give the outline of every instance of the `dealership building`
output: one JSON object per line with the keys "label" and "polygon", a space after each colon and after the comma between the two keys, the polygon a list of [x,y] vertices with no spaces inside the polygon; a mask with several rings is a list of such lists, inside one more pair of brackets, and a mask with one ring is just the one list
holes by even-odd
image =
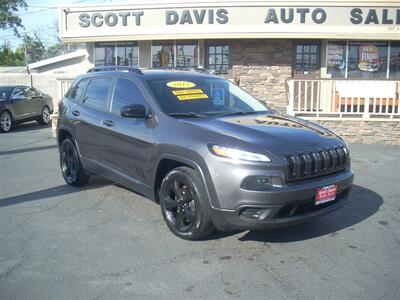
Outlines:
{"label": "dealership building", "polygon": [[[70,43],[85,43],[87,53],[83,67],[117,65],[144,68],[181,68],[185,69],[206,68],[237,83],[277,110],[317,121],[345,136],[351,142],[377,142],[400,144],[400,117],[399,104],[400,82],[400,1],[394,1],[233,1],[157,1],[151,2],[134,1],[129,6],[111,3],[86,6],[61,7],[59,11],[60,35],[62,41]],[[69,78],[60,78],[60,88],[65,90],[70,83]]]}

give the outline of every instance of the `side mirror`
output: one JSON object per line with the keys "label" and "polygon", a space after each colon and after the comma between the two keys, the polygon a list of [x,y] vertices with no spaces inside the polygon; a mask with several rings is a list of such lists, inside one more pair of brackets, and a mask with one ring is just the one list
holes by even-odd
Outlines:
{"label": "side mirror", "polygon": [[149,119],[151,116],[151,114],[147,113],[146,110],[145,106],[141,104],[135,104],[133,105],[124,106],[121,110],[121,116],[127,118],[128,118]]}

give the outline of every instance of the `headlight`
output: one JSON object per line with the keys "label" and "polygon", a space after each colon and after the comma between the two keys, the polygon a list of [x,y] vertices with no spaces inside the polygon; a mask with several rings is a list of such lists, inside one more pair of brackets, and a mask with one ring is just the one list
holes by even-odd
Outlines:
{"label": "headlight", "polygon": [[231,148],[221,146],[217,145],[211,145],[210,149],[213,154],[222,157],[229,158],[233,160],[240,161],[266,162],[270,162],[271,160],[270,158],[265,155],[257,153],[249,152]]}

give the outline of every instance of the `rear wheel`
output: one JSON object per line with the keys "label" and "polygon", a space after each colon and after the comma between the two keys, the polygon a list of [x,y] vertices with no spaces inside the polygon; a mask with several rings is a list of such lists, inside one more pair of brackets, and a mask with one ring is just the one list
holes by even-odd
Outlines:
{"label": "rear wheel", "polygon": [[42,110],[41,116],[40,116],[38,120],[39,124],[44,125],[50,124],[49,123],[51,119],[51,115],[49,107],[45,106],[44,106]]}
{"label": "rear wheel", "polygon": [[3,111],[0,115],[0,132],[6,132],[10,131],[10,130],[12,126],[12,119],[11,114],[7,111]]}
{"label": "rear wheel", "polygon": [[211,219],[211,209],[206,191],[203,183],[197,172],[187,167],[179,167],[169,172],[162,181],[160,188],[160,205],[164,219],[171,231],[180,238],[191,240],[195,240],[200,239],[210,234],[214,229]]}
{"label": "rear wheel", "polygon": [[60,164],[63,176],[67,184],[74,186],[82,186],[86,185],[90,177],[87,175],[80,162],[78,154],[74,144],[71,139],[67,138],[61,143],[60,152]]}

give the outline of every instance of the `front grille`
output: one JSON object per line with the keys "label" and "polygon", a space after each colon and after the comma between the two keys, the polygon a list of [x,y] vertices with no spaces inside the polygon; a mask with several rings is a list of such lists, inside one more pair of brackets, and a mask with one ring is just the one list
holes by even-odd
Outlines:
{"label": "front grille", "polygon": [[287,162],[287,181],[296,181],[330,174],[342,171],[346,168],[349,157],[348,150],[344,147],[332,147],[308,152],[285,155],[285,158]]}

